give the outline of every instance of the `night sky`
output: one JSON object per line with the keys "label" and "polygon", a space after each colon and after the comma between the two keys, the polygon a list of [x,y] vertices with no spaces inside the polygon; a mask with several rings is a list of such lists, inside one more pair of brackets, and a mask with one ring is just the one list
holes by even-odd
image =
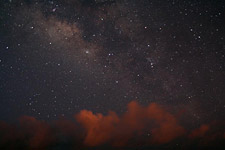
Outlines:
{"label": "night sky", "polygon": [[50,150],[95,148],[100,149],[151,149],[158,148],[175,149],[212,148],[221,149],[225,147],[225,35],[225,2],[221,0],[50,0],[1,0],[0,6],[0,121],[0,149],[37,149]]}

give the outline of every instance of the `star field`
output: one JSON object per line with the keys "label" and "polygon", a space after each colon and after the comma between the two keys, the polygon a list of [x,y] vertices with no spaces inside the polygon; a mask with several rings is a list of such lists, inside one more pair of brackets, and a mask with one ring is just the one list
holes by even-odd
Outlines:
{"label": "star field", "polygon": [[[224,15],[223,9],[224,5],[214,2],[184,2],[169,1],[117,2],[113,1],[102,3],[95,2],[87,3],[75,1],[61,2],[56,1],[16,2],[12,1],[2,4],[1,43],[1,85],[3,101],[1,110],[7,115],[14,114],[28,113],[45,119],[66,113],[70,114],[84,108],[102,112],[111,109],[123,112],[125,104],[132,100],[137,100],[144,104],[154,101],[164,104],[175,104],[200,105],[204,104],[203,109],[213,112],[224,110],[224,95],[222,91],[224,86],[224,30],[222,22]],[[218,107],[217,110],[211,107]]]}

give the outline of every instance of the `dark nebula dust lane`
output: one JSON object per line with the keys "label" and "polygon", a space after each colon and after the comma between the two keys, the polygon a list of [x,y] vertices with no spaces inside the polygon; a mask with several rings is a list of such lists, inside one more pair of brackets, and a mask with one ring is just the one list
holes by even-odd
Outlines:
{"label": "dark nebula dust lane", "polygon": [[90,148],[105,149],[193,149],[224,148],[225,132],[225,46],[224,37],[225,31],[224,17],[225,3],[221,0],[201,0],[197,1],[191,0],[129,0],[8,0],[1,0],[0,5],[0,119],[0,149],[86,149]]}

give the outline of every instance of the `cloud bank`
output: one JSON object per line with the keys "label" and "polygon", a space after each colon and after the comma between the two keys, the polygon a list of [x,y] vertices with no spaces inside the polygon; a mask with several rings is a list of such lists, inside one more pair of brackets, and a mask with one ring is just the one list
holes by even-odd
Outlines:
{"label": "cloud bank", "polygon": [[83,110],[74,115],[74,120],[60,119],[56,121],[50,122],[41,121],[29,116],[23,116],[19,118],[18,124],[11,124],[3,122],[0,122],[0,149],[25,149],[29,150],[34,149],[41,149],[45,150],[54,149],[86,149],[90,148],[105,149],[115,148],[120,149],[130,149],[141,148],[146,149],[151,148],[164,149],[162,148],[173,149],[186,149],[195,147],[200,149],[203,148],[205,149],[214,147],[215,148],[220,149],[224,148],[225,135],[224,122],[215,122],[201,125],[197,128],[189,129],[181,124],[180,119],[171,113],[165,108],[156,103],[152,103],[145,107],[142,106],[133,100],[127,107],[127,112],[119,116],[115,112],[111,111],[106,115],[99,113],[95,114],[91,111]]}

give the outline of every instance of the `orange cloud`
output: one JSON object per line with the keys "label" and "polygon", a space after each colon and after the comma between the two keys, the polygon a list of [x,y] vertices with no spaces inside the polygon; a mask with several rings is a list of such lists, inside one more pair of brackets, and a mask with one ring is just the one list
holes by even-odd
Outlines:
{"label": "orange cloud", "polygon": [[152,138],[153,142],[160,143],[165,143],[169,142],[178,137],[183,135],[185,132],[184,128],[178,124],[177,120],[176,119],[173,115],[168,112],[167,112],[158,105],[155,103],[153,103],[148,106],[147,111],[148,118],[154,120],[157,125],[156,127],[152,129]]}
{"label": "orange cloud", "polygon": [[25,135],[29,137],[29,144],[30,148],[40,148],[44,147],[48,144],[53,141],[53,138],[51,136],[50,126],[46,123],[41,121],[36,120],[34,117],[26,116],[24,116],[19,119],[20,123],[21,129]]}
{"label": "orange cloud", "polygon": [[152,132],[151,141],[155,143],[165,143],[169,142],[178,137],[184,134],[184,128],[179,125],[175,117],[171,114],[167,112],[162,108],[158,105],[154,103],[151,104],[147,107],[141,107],[138,103],[134,101],[128,104],[128,110],[125,114],[120,117],[117,116],[115,112],[110,112],[108,115],[104,116],[101,114],[94,114],[90,111],[84,110],[77,114],[76,117],[77,121],[85,128],[86,132],[85,143],[89,146],[96,146],[105,143],[111,142],[115,145],[123,145],[127,143],[130,139],[140,135],[147,130],[147,131]]}
{"label": "orange cloud", "polygon": [[200,128],[193,130],[189,136],[191,138],[193,138],[204,137],[206,133],[210,128],[210,126],[205,124],[204,124],[200,126]]}
{"label": "orange cloud", "polygon": [[87,132],[84,143],[90,146],[96,146],[104,143],[111,139],[112,132],[115,130],[115,125],[118,123],[119,119],[115,113],[113,112],[108,112],[110,113],[106,116],[101,115],[103,114],[98,114],[94,115],[91,111],[84,110],[75,116],[78,122],[81,123],[86,130]]}
{"label": "orange cloud", "polygon": [[40,149],[44,150],[53,149],[61,149],[67,147],[73,149],[80,149],[90,147],[99,147],[100,149],[106,146],[117,148],[137,148],[141,145],[150,146],[148,147],[155,146],[163,149],[164,144],[173,146],[173,140],[179,139],[181,145],[191,146],[195,145],[198,147],[205,146],[203,147],[212,146],[210,147],[218,146],[216,147],[224,146],[224,122],[219,122],[211,123],[210,125],[204,124],[188,133],[179,123],[176,117],[165,109],[165,108],[155,103],[150,104],[146,107],[142,106],[136,102],[133,101],[128,104],[126,113],[119,116],[114,112],[110,111],[106,116],[100,113],[95,114],[91,111],[83,110],[76,114],[75,115],[75,121],[71,120],[66,120],[62,118],[59,120],[49,123],[38,120],[34,117],[26,116],[19,118],[19,125],[0,122],[0,149]]}

